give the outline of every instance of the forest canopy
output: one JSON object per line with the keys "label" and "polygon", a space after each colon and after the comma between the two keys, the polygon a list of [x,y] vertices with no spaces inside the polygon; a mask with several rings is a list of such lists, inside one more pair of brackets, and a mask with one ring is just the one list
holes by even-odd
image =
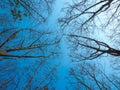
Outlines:
{"label": "forest canopy", "polygon": [[[91,1],[87,0],[76,0],[72,2],[74,3],[68,5],[68,7],[64,8],[65,16],[59,19],[59,21],[61,25],[61,27],[66,28],[64,27],[69,27],[69,29],[71,25],[71,29],[68,30],[72,32],[65,34],[70,38],[69,41],[73,43],[71,46],[71,48],[75,51],[73,52],[77,54],[75,55],[72,54],[73,58],[74,57],[78,56],[78,58],[82,57],[87,60],[96,58],[104,54],[107,54],[115,56],[120,56],[120,49],[119,44],[120,46],[119,39],[120,39],[119,34],[120,27],[119,23],[120,15],[120,1],[118,0],[95,0]],[[82,46],[88,50],[85,51],[89,52],[89,55],[87,56],[80,53],[76,50],[80,50],[79,48],[83,47]],[[96,37],[103,38],[108,38],[111,43],[106,42],[96,39]],[[103,34],[107,37],[101,37],[101,34],[99,33],[105,33]],[[98,34],[98,36],[95,35]]]}
{"label": "forest canopy", "polygon": [[67,0],[69,1],[63,0],[1,0],[0,5],[0,67],[0,90],[120,90],[120,57],[120,0]]}

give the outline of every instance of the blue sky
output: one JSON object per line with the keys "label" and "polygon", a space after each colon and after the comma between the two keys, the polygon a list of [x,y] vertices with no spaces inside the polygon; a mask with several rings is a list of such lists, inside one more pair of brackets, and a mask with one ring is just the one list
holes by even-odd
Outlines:
{"label": "blue sky", "polygon": [[[47,19],[47,21],[41,24],[34,20],[29,17],[23,17],[23,20],[16,22],[15,22],[11,24],[13,25],[19,29],[24,28],[32,28],[38,30],[36,31],[45,32],[52,32],[52,34],[50,34],[43,36],[41,41],[43,44],[46,40],[47,44],[53,41],[57,39],[55,38],[61,38],[60,43],[59,43],[57,48],[54,49],[54,46],[46,47],[42,49],[44,49],[42,55],[46,55],[50,53],[48,52],[56,51],[60,53],[56,56],[48,58],[33,59],[22,59],[9,61],[9,60],[4,61],[0,61],[1,68],[0,70],[2,70],[3,68],[3,71],[0,75],[1,76],[0,85],[2,88],[1,84],[3,80],[5,80],[10,77],[14,77],[14,78],[13,82],[9,84],[5,87],[1,89],[0,90],[13,90],[15,86],[15,82],[19,82],[19,85],[16,85],[16,90],[21,90],[25,89],[25,85],[27,88],[27,90],[33,90],[38,85],[40,86],[39,90],[43,90],[43,87],[47,85],[47,88],[48,86],[50,90],[76,90],[77,87],[78,89],[79,90],[85,90],[85,88],[78,83],[75,85],[70,83],[76,83],[77,81],[74,76],[71,76],[70,73],[71,68],[72,68],[76,71],[79,78],[89,84],[94,86],[95,82],[90,80],[93,80],[83,72],[82,73],[81,66],[86,64],[85,69],[91,72],[93,72],[87,63],[92,64],[90,65],[95,64],[94,68],[96,73],[101,70],[102,70],[107,73],[107,75],[115,73],[120,74],[112,68],[110,66],[114,67],[110,61],[115,61],[114,57],[110,56],[106,57],[108,55],[103,55],[103,57],[97,58],[92,61],[90,61],[72,62],[72,58],[68,55],[75,52],[70,52],[69,43],[66,37],[61,35],[71,32],[75,32],[73,31],[69,31],[72,27],[69,26],[63,31],[58,22],[58,18],[64,16],[63,8],[67,6],[69,4],[67,3],[72,3],[72,0],[57,0],[53,3],[52,7],[52,11],[50,15]],[[94,37],[92,34],[88,34],[93,38],[103,41],[111,45],[111,41],[107,38],[107,36],[103,31],[97,30],[98,31],[94,32]],[[10,11],[0,9],[0,13],[1,15],[4,13],[10,14]],[[18,36],[21,38],[17,40],[19,40],[23,37],[25,36],[29,36],[30,35],[26,33],[28,32],[23,32],[22,35]],[[97,79],[101,80],[105,78],[103,78],[101,73],[97,73]],[[16,45],[14,44],[16,43],[20,43],[18,41],[14,41],[14,43],[12,42],[11,42],[7,45]],[[0,26],[7,29],[6,25],[8,24],[10,28],[11,27],[12,27],[8,23]],[[27,85],[26,81],[30,81],[30,89]],[[30,43],[33,39],[31,36],[31,40],[25,43]],[[32,53],[35,54],[42,53],[38,51],[38,53],[37,53],[33,51]],[[32,36],[34,37],[38,37],[37,34]],[[4,65],[8,65],[6,69],[5,69]],[[93,88],[97,90],[97,85]],[[33,77],[34,75],[34,78],[30,80],[29,78]],[[86,54],[89,52],[85,52]],[[84,54],[84,51],[80,51],[83,52]],[[12,17],[11,14],[10,17]],[[0,39],[2,38],[1,36]],[[16,52],[19,53],[21,52]],[[40,63],[40,68],[39,66]],[[36,68],[39,67],[38,69]],[[53,70],[54,72],[51,71]]]}

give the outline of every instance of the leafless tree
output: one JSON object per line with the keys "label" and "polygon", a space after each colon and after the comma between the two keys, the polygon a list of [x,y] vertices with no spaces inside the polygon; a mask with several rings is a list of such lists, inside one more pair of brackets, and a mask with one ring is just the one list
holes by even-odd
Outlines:
{"label": "leafless tree", "polygon": [[[99,20],[103,20],[101,21],[105,22],[101,16],[101,14],[106,14],[107,12],[108,16],[106,25],[107,24],[113,23],[113,19],[115,20],[119,20],[119,9],[120,4],[119,0],[101,0],[95,1],[97,0],[92,1],[84,0],[77,0],[72,2],[74,3],[72,4],[71,4],[66,8],[65,9],[65,13],[66,11],[65,17],[59,19],[59,20],[63,26],[66,25],[67,25],[73,22],[74,23],[80,27],[82,28],[79,28],[85,30],[84,26],[86,26],[86,28],[91,25],[97,23],[95,22],[93,22],[97,19],[95,18],[99,18]],[[118,21],[116,25],[120,24],[119,23]],[[99,21],[97,20],[98,21],[96,22],[101,22]]]}
{"label": "leafless tree", "polygon": [[10,58],[37,58],[47,58],[51,56],[56,53],[51,51],[50,53],[46,53],[47,55],[42,55],[43,52],[45,54],[44,51],[45,48],[52,45],[55,45],[60,42],[56,41],[50,42],[46,39],[44,40],[42,40],[45,36],[51,34],[48,32],[42,32],[42,33],[37,30],[33,30],[28,28],[22,28],[24,29],[17,30],[13,29],[15,30],[11,32],[11,30],[10,29],[1,31],[1,35],[0,33],[1,38],[2,42],[1,40],[0,51],[0,55],[1,59],[5,60],[5,58],[9,59]]}
{"label": "leafless tree", "polygon": [[[57,65],[53,64],[53,65],[50,63],[46,62],[46,60],[35,60],[31,65],[30,63],[28,68],[28,66],[24,66],[23,68],[18,68],[17,66],[17,70],[12,67],[13,69],[10,71],[10,68],[7,68],[9,71],[10,72],[6,72],[4,71],[6,68],[2,71],[4,72],[1,72],[0,83],[0,88],[3,89],[9,89],[18,90],[18,89],[29,90],[27,89],[41,90],[39,89],[43,90],[46,85],[47,88],[51,88],[54,84],[56,80],[56,77],[57,69],[60,64],[55,64]],[[14,73],[12,75],[11,72],[13,72],[14,69]],[[19,70],[23,69],[22,70],[22,71]],[[15,66],[14,63],[13,65]],[[5,76],[2,76],[3,75]]]}
{"label": "leafless tree", "polygon": [[[111,47],[107,44],[103,42],[95,40],[95,39],[90,38],[82,36],[76,35],[69,35],[67,36],[72,38],[69,38],[69,40],[72,44],[71,47],[72,47],[74,52],[77,52],[74,54],[77,54],[76,57],[78,54],[78,58],[82,57],[81,58],[81,60],[91,60],[96,58],[99,57],[104,54],[108,54],[114,56],[120,56],[120,50],[115,49]],[[81,50],[84,48],[87,48],[87,53],[89,52],[89,54],[79,54],[80,53],[79,50],[83,51],[81,53],[85,50]],[[71,55],[71,56],[75,57],[73,52]]]}
{"label": "leafless tree", "polygon": [[101,65],[99,64],[91,63],[93,64],[83,62],[78,64],[77,65],[72,68],[71,67],[70,73],[71,77],[68,77],[69,82],[70,80],[70,85],[73,86],[74,89],[81,90],[97,90],[95,89],[100,90],[114,90],[112,89],[119,90],[120,88],[119,82],[119,78],[118,76],[114,74],[115,75],[110,75],[106,74],[106,72],[102,68],[100,70],[99,66],[101,67]]}
{"label": "leafless tree", "polygon": [[[69,35],[66,35],[75,39],[71,42],[75,42],[73,43],[76,44],[71,46],[77,46],[73,48],[75,49],[74,50],[81,50],[77,48],[79,47],[80,48],[79,46],[83,46],[89,49],[90,54],[88,57],[84,57],[83,55],[79,55],[85,59],[93,59],[98,57],[106,53],[115,56],[119,56],[120,54],[119,48],[120,42],[119,43],[120,37],[119,39],[120,33],[119,35],[119,30],[120,22],[119,24],[120,12],[119,10],[120,6],[120,1],[118,0],[95,0],[91,1],[85,0],[77,0],[72,2],[74,3],[69,5],[65,9],[65,13],[66,13],[64,17],[59,19],[59,21],[63,28],[69,26],[69,30],[67,33],[71,32],[70,33]],[[105,35],[109,36],[110,40],[112,43],[113,44],[109,45],[106,43],[102,41],[98,41],[95,37],[98,37],[96,35],[97,30],[98,32],[101,31],[100,33],[106,33]],[[83,41],[81,43],[80,39],[84,39],[85,41],[81,40]],[[90,37],[87,36],[89,35]],[[94,44],[96,45],[91,45]],[[71,29],[70,27],[71,25]],[[71,33],[72,31],[72,35]],[[91,36],[95,36],[93,37]],[[103,31],[105,32],[102,32]],[[93,50],[90,50],[91,49]]]}
{"label": "leafless tree", "polygon": [[[71,56],[74,61],[82,61],[76,63],[82,63],[78,65],[72,65],[75,66],[71,69],[70,73],[72,77],[71,79],[69,76],[70,83],[72,87],[73,85],[73,89],[80,90],[112,90],[114,89],[119,90],[120,88],[119,83],[120,78],[119,77],[119,72],[118,70],[116,76],[112,75],[109,75],[106,71],[106,73],[102,71],[103,69],[97,64],[93,61],[89,62],[84,60],[92,60],[98,58],[100,58],[100,56],[106,56],[111,55],[112,57],[111,59],[116,56],[119,62],[120,50],[120,24],[120,1],[118,0],[74,0],[73,2],[63,9],[65,13],[63,17],[58,20],[60,22],[61,26],[64,30],[68,29],[67,33],[66,31],[64,32],[68,39],[70,51],[70,58]],[[101,41],[102,38],[106,39],[106,38],[102,37],[101,36],[100,34],[107,35],[105,36],[110,41],[108,42]],[[119,66],[119,64],[115,59],[114,62],[116,62]],[[119,69],[114,69],[117,70]]]}
{"label": "leafless tree", "polygon": [[43,0],[39,1],[39,0],[38,1],[34,0],[28,0],[30,1],[26,0],[8,0],[6,1],[2,0],[0,5],[2,9],[8,9],[8,12],[10,12],[14,18],[15,19],[21,20],[21,19],[25,17],[23,16],[31,17],[36,20],[41,22],[41,23],[46,21],[47,16],[51,11],[51,6],[54,1],[55,0]]}
{"label": "leafless tree", "polygon": [[[43,24],[44,24],[51,11],[51,7],[54,0],[37,0],[39,1],[33,0],[2,0],[0,4],[0,10],[4,11],[0,13],[0,63],[0,67],[1,65],[0,72],[0,89],[10,89],[14,90],[21,89],[27,90],[33,88],[37,90],[42,89],[46,86],[48,88],[52,83],[56,76],[56,69],[58,66],[58,64],[54,65],[56,64],[49,63],[48,59],[57,54],[57,47],[59,43],[60,40],[56,37],[52,38],[51,37],[52,32],[46,31],[43,30],[45,29],[37,28]],[[39,23],[39,26],[34,26]],[[25,23],[26,21],[27,19],[27,23]],[[26,24],[26,26],[24,25],[22,24]],[[31,23],[30,24],[30,25],[27,24]]]}

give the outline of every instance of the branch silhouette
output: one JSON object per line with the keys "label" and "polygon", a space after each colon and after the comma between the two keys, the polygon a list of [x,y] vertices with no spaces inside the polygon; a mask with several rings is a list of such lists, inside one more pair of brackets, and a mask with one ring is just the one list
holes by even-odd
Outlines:
{"label": "branch silhouette", "polygon": [[[87,59],[93,59],[98,57],[102,55],[103,54],[109,54],[115,56],[120,56],[120,50],[115,49],[111,47],[107,44],[103,42],[101,42],[91,38],[78,35],[67,35],[70,37],[76,40],[72,41],[77,43],[76,44],[83,46],[87,48],[93,49],[95,51],[89,55],[91,56],[84,58]],[[96,46],[97,44],[98,47],[91,45],[88,44],[84,42],[82,42],[79,40],[77,39],[82,39],[86,40],[90,42],[94,42]]]}

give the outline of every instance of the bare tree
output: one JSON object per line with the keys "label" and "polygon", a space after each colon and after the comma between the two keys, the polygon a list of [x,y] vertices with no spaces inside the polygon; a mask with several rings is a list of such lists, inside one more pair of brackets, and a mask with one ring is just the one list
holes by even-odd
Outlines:
{"label": "bare tree", "polygon": [[[41,54],[45,54],[44,51],[45,48],[52,45],[55,45],[60,42],[56,41],[50,42],[46,39],[44,40],[41,39],[45,37],[45,35],[49,35],[51,33],[47,32],[42,32],[42,33],[37,30],[33,30],[30,28],[31,29],[27,28],[25,28],[20,30],[15,30],[11,32],[11,30],[3,30],[1,33],[1,40],[2,40],[0,45],[0,49],[1,49],[0,53],[1,61],[3,58],[3,61],[6,57],[7,59],[12,58],[47,58],[53,55],[54,53],[55,55],[55,53],[51,51],[50,53],[45,53],[48,55],[43,55]],[[21,35],[22,34],[24,35]]]}
{"label": "bare tree", "polygon": [[[113,75],[109,75],[107,71],[106,74],[101,67],[99,67],[98,61],[93,61],[89,62],[84,60],[92,60],[100,57],[101,56],[106,56],[111,55],[115,57],[119,57],[117,58],[119,61],[120,51],[120,25],[120,1],[118,0],[74,0],[72,4],[68,4],[68,6],[63,9],[65,13],[63,17],[58,20],[60,22],[61,26],[64,30],[68,29],[67,33],[66,31],[64,32],[67,37],[69,44],[70,50],[70,58],[71,56],[74,61],[79,61],[76,63],[81,63],[77,65],[76,64],[72,66],[75,66],[71,69],[70,73],[72,77],[70,78],[71,77],[68,78],[70,82],[70,86],[73,86],[73,89],[80,90],[112,90],[114,89],[119,90],[120,88],[119,83],[120,77],[119,79],[119,71],[117,71],[118,73],[115,75],[112,70],[111,73],[113,73]],[[100,39],[107,39],[103,37],[99,37],[101,36],[100,34],[106,35],[107,38],[111,44],[108,44],[108,42],[100,41]],[[115,59],[114,62],[116,62],[119,66],[119,64]],[[97,37],[101,38],[99,39],[99,41]],[[99,34],[97,33],[100,32]],[[117,70],[119,69],[114,69]]]}
{"label": "bare tree", "polygon": [[[15,19],[21,20],[21,19],[25,17],[23,16],[31,17],[36,20],[41,22],[41,23],[46,21],[46,19],[48,15],[51,11],[51,6],[54,1],[55,0],[43,0],[39,1],[39,0],[38,1],[32,0],[27,1],[29,0],[8,0],[6,1],[2,0],[1,3],[1,8],[4,9],[8,9],[8,10],[12,15],[14,18]],[[42,13],[41,11],[42,9]]]}
{"label": "bare tree", "polygon": [[93,63],[89,64],[91,63],[87,63],[84,62],[77,64],[75,67],[71,68],[70,73],[71,77],[68,77],[69,82],[70,80],[70,85],[73,86],[74,89],[81,90],[97,90],[95,89],[100,90],[114,90],[112,89],[119,90],[120,88],[119,81],[119,77],[116,75],[110,75],[106,74],[105,70],[104,72],[104,67],[102,70],[102,67],[100,70],[99,66],[101,67],[101,65]]}
{"label": "bare tree", "polygon": [[[90,27],[89,29],[90,25],[97,23],[93,21],[96,21],[97,18],[99,18],[99,20],[97,20],[97,22],[103,21],[104,22],[105,22],[101,16],[101,14],[106,14],[108,18],[107,19],[107,23],[106,23],[107,25],[111,23],[113,23],[114,20],[117,20],[115,21],[119,20],[119,9],[120,4],[119,0],[97,0],[99,1],[94,0],[94,1],[83,0],[79,1],[77,0],[72,3],[74,4],[71,4],[66,8],[65,9],[66,14],[65,17],[59,19],[59,20],[63,26],[65,25],[69,25],[70,23],[74,23],[74,24],[79,26],[79,28],[84,30],[87,29],[87,26],[89,31]],[[119,25],[119,22],[117,22],[116,26]]]}
{"label": "bare tree", "polygon": [[[65,9],[65,13],[66,13],[64,17],[59,19],[59,21],[63,27],[71,26],[70,30],[67,33],[71,32],[70,33],[70,34],[66,36],[72,37],[69,39],[70,41],[74,42],[75,45],[72,43],[72,47],[73,46],[77,46],[73,48],[76,49],[81,50],[77,48],[79,47],[80,49],[80,46],[84,46],[84,47],[89,49],[90,55],[86,57],[85,57],[82,55],[79,56],[84,58],[82,59],[93,59],[98,57],[106,53],[114,56],[120,56],[120,52],[119,47],[120,44],[119,39],[120,34],[119,33],[119,18],[120,10],[119,12],[120,5],[120,1],[118,0],[95,0],[91,1],[85,0],[79,0],[81,1],[75,0],[77,1],[73,1],[73,4],[71,4],[66,8]],[[96,33],[94,33],[98,31],[102,31],[99,33],[106,33],[105,35],[109,36],[110,40],[112,43],[113,44],[109,45],[107,43],[100,41],[99,41],[94,37],[96,37]],[[71,38],[74,38],[74,41],[70,40]],[[84,39],[85,41],[82,40],[82,43],[81,40],[82,39]],[[90,37],[87,36],[89,35]],[[72,35],[71,33],[72,31]],[[103,31],[105,32],[102,32]],[[91,49],[93,50],[90,50]],[[79,54],[79,51],[78,52]]]}
{"label": "bare tree", "polygon": [[[35,1],[15,0],[10,0],[6,1],[2,0],[4,1],[0,4],[1,5],[1,9],[3,9],[4,13],[1,12],[1,20],[0,20],[2,24],[0,28],[1,29],[0,34],[0,40],[1,38],[0,47],[0,57],[3,57],[0,59],[11,58],[47,58],[52,55],[53,55],[53,51],[49,51],[51,52],[51,54],[47,53],[46,54],[49,54],[44,57],[45,56],[41,54],[44,53],[45,55],[44,50],[42,49],[48,48],[46,47],[54,45],[60,42],[59,41],[56,37],[55,39],[57,40],[52,40],[51,42],[49,38],[45,38],[48,36],[49,37],[51,33],[51,32],[44,31],[40,29],[37,29],[37,27],[32,27],[32,25],[25,27],[20,25],[25,22],[24,21],[23,19],[20,23],[19,21],[20,26],[16,24],[18,24],[18,22],[14,21],[14,19],[18,20],[21,18],[22,20],[22,17],[25,18],[25,15],[28,19],[29,16],[32,16],[36,18],[36,19],[34,20],[39,21],[38,19],[42,19],[41,20],[40,22],[42,23],[48,18],[44,15],[42,15],[43,13],[42,11],[44,11],[46,14],[46,16],[48,11],[48,15],[49,14],[51,10],[51,6],[53,2],[53,0],[49,0]],[[33,53],[37,53],[36,55],[32,56]],[[29,22],[33,22],[30,18]],[[42,10],[41,12],[38,10]],[[39,26],[41,25],[39,22]],[[33,17],[32,19],[34,19]],[[27,14],[27,17],[26,15]],[[11,54],[8,54],[9,53]],[[15,55],[16,54],[18,55]]]}
{"label": "bare tree", "polygon": [[[43,90],[46,85],[47,88],[51,88],[54,84],[56,80],[57,70],[57,69],[59,65],[60,64],[52,64],[45,61],[47,60],[41,60],[37,59],[39,60],[34,60],[34,61],[31,65],[30,63],[28,68],[28,66],[24,66],[23,68],[19,68],[17,67],[17,71],[13,66],[17,66],[16,65],[13,64],[12,69],[13,68],[11,71],[10,69],[7,65],[6,67],[8,67],[4,69],[2,73],[2,71],[1,70],[0,85],[0,89],[8,89],[19,90],[17,89],[30,90],[28,89],[41,90],[39,89]],[[5,72],[4,70],[6,69],[10,72]],[[11,72],[13,72],[14,69],[14,72],[12,75]],[[22,71],[19,70],[23,69],[22,70]],[[16,63],[18,63],[17,61]],[[3,75],[5,76],[2,76]]]}
{"label": "bare tree", "polygon": [[[83,50],[80,48],[87,48],[87,50],[88,48],[87,53],[89,52],[89,54],[85,55],[87,54],[82,55],[81,53],[79,57],[81,57],[82,61],[84,59],[85,60],[89,60],[94,59],[104,54],[108,54],[114,56],[120,56],[120,50],[115,49],[111,47],[107,44],[103,42],[98,41],[94,39],[82,36],[76,35],[69,35],[67,36],[72,38],[69,38],[69,41],[73,44],[71,46],[74,50],[72,51],[76,51],[74,52],[79,53],[78,49],[79,51],[80,49]],[[73,53],[70,55],[74,57],[74,54]],[[74,44],[76,45],[73,45]]]}
{"label": "bare tree", "polygon": [[[3,10],[3,12],[0,12],[0,63],[0,67],[1,65],[0,72],[0,89],[10,89],[14,90],[21,89],[27,90],[29,89],[33,89],[33,88],[37,90],[42,89],[46,86],[47,87],[52,86],[52,82],[55,81],[56,73],[56,69],[58,66],[58,64],[53,64],[48,62],[48,58],[52,57],[58,53],[57,51],[58,45],[60,40],[56,37],[51,37],[52,34],[53,36],[53,32],[45,31],[43,30],[45,29],[37,28],[40,27],[42,23],[43,24],[44,24],[48,17],[51,11],[52,3],[53,5],[54,0],[6,0],[2,0],[0,4],[0,10]],[[39,26],[35,26],[36,24],[38,25],[39,23]]]}

